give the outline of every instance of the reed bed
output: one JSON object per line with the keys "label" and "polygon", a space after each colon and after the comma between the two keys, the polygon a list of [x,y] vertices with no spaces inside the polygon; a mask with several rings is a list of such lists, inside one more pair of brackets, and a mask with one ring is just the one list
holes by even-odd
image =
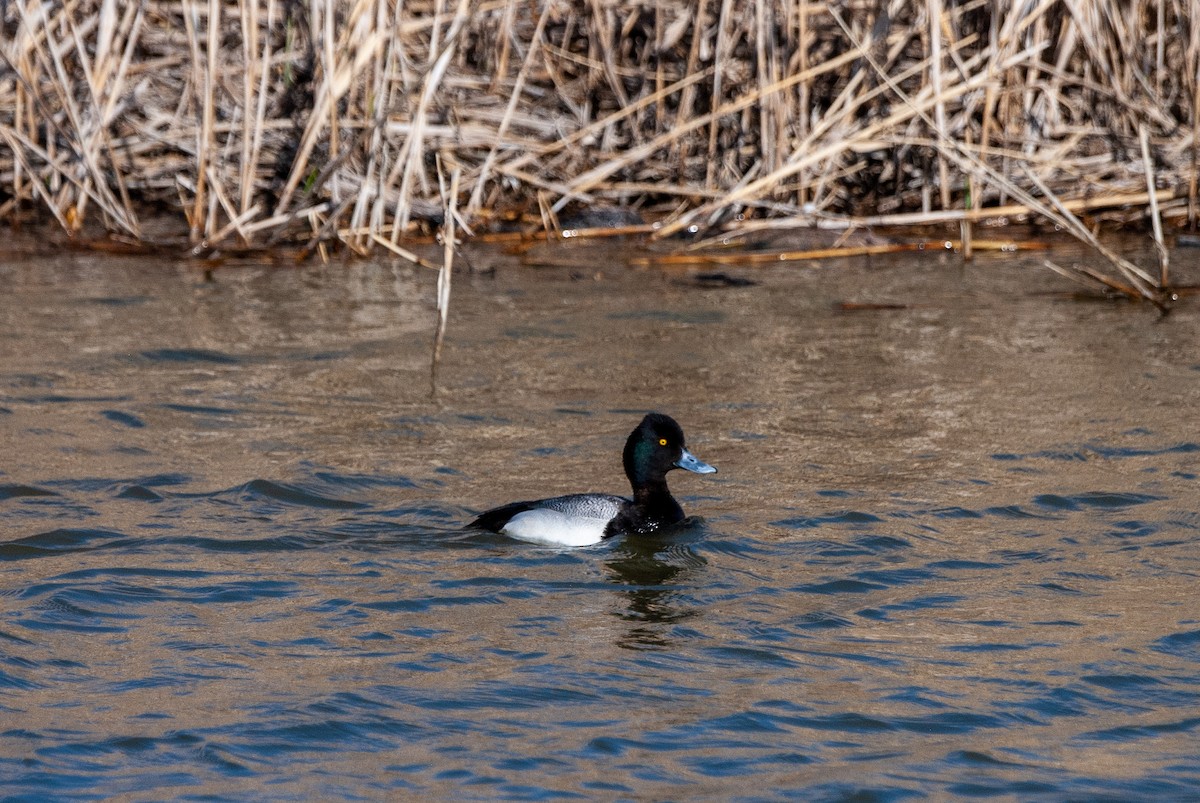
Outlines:
{"label": "reed bed", "polygon": [[[876,0],[838,2],[685,0],[140,0],[8,0],[0,5],[0,216],[39,209],[72,233],[91,223],[135,241],[152,241],[165,214],[199,252],[292,244],[366,252],[442,228],[449,209],[466,235],[514,224],[554,232],[575,212],[613,205],[638,211],[660,239],[683,232],[898,225],[970,227],[984,221],[1032,217],[1048,220],[1087,240],[1096,221],[1140,222],[1162,239],[1161,224],[1195,226],[1200,215],[1200,19],[1191,0],[1028,0],[1020,3]],[[1165,251],[1159,275],[1114,261],[1115,283],[1149,297],[1165,286]]]}

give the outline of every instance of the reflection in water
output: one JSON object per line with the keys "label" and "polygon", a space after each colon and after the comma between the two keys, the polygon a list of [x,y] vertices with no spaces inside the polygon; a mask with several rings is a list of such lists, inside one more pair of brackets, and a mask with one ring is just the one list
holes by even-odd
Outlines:
{"label": "reflection in water", "polygon": [[680,592],[690,587],[702,584],[707,561],[686,543],[678,540],[689,530],[693,531],[698,527],[695,519],[688,519],[677,527],[643,536],[622,538],[613,549],[613,555],[604,561],[612,581],[630,587],[622,591],[628,602],[627,606],[615,614],[631,624],[627,633],[616,642],[619,646],[632,649],[666,649],[672,642],[668,635],[671,626],[698,614]]}

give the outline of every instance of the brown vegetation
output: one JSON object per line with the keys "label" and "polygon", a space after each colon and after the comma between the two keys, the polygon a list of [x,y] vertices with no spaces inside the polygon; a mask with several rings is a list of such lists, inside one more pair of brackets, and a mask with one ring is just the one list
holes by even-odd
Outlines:
{"label": "brown vegetation", "polygon": [[[595,205],[632,206],[657,223],[655,238],[686,230],[956,223],[1034,215],[1090,237],[1077,215],[1195,225],[1198,214],[1200,23],[1192,0],[992,2],[853,0],[826,3],[797,0],[476,0],[144,0],[10,1],[0,5],[0,217],[31,208],[47,210],[70,232],[90,221],[134,239],[149,239],[142,221],[166,211],[184,220],[193,245],[260,247],[282,242],[342,243],[360,253],[442,223],[452,173],[458,175],[457,219],[468,232],[515,220],[554,230],[560,214]],[[1154,296],[1162,278],[1117,263],[1121,285]]]}

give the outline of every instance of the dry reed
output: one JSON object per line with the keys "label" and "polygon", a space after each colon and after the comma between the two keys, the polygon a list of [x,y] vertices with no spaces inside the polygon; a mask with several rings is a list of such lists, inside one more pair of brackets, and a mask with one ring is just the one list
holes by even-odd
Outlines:
{"label": "dry reed", "polygon": [[[440,226],[446,205],[436,171],[439,160],[456,165],[464,198],[454,200],[465,228],[493,228],[502,221],[538,222],[594,205],[631,206],[661,224],[654,236],[716,228],[955,223],[969,241],[971,220],[1042,216],[1084,237],[1079,210],[1107,210],[1111,218],[1152,224],[1161,245],[1161,222],[1195,225],[1200,214],[1200,19],[1191,0],[1134,0],[1130,3],[849,0],[845,2],[685,0],[416,0],[145,0],[7,1],[0,10],[0,217],[41,208],[72,233],[90,222],[138,240],[149,217],[175,216],[197,250],[337,242],[360,253]],[[1155,278],[1115,266],[1125,284],[1152,298],[1166,283],[1165,255]]]}

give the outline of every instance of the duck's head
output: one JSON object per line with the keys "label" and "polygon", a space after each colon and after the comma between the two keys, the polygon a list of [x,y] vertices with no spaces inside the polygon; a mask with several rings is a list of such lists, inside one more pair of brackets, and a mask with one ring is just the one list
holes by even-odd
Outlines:
{"label": "duck's head", "polygon": [[715,473],[717,469],[695,457],[686,449],[683,431],[677,422],[669,416],[658,413],[651,413],[646,416],[628,438],[623,453],[624,469],[635,490],[640,487],[665,482],[666,473],[676,468],[702,474]]}

